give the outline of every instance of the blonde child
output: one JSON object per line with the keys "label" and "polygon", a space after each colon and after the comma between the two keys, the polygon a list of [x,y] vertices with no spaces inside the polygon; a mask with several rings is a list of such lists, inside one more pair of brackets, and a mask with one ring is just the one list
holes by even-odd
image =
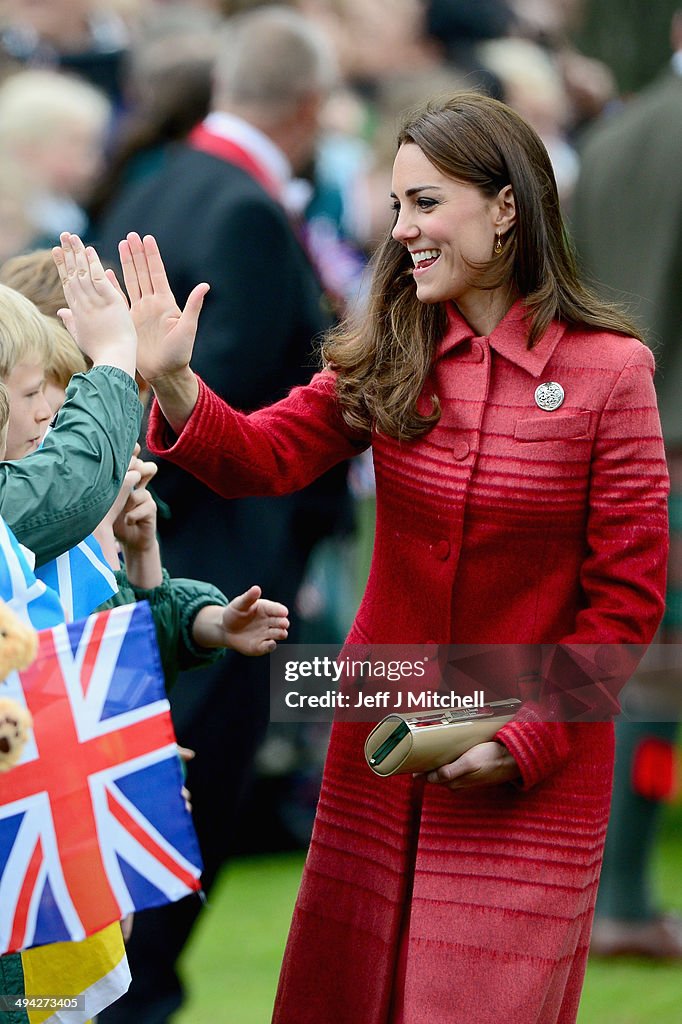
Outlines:
{"label": "blonde child", "polygon": [[7,437],[6,459],[18,459],[38,449],[53,413],[44,394],[45,367],[52,358],[52,328],[48,319],[36,309],[30,301],[6,286],[0,284],[0,378],[8,389],[11,411]]}

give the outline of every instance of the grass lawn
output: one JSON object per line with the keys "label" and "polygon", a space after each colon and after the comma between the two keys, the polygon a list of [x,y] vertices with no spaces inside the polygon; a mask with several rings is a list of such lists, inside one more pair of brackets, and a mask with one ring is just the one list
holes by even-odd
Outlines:
{"label": "grass lawn", "polygon": [[[198,933],[184,958],[184,973],[190,993],[185,1009],[175,1016],[172,1024],[269,1024],[279,967],[303,864],[303,854],[286,854],[238,860],[228,869],[213,894]],[[682,965],[654,965],[641,961],[627,960],[615,962],[590,962],[578,1024],[682,1024]],[[657,860],[659,887],[665,906],[682,912],[682,805],[667,809]]]}

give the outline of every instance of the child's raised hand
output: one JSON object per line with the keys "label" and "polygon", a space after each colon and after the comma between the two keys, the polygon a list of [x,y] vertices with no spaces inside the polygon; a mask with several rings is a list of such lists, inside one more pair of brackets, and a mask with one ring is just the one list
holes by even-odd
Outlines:
{"label": "child's raised hand", "polygon": [[79,346],[91,359],[94,365],[109,365],[121,368],[134,377],[137,342],[135,329],[125,297],[109,280],[93,247],[86,247],[77,235],[65,232],[60,235],[60,246],[54,247],[52,252],[69,308],[58,311],[59,315]]}
{"label": "child's raised hand", "polygon": [[145,486],[157,471],[156,463],[146,462],[136,459],[136,463],[141,475],[140,483],[129,493],[126,503],[113,522],[114,537],[122,544],[126,558],[131,551],[141,552],[156,548],[157,507],[153,497]]}
{"label": "child's raised hand", "polygon": [[287,608],[282,604],[261,598],[261,591],[258,586],[254,586],[235,598],[225,607],[215,605],[203,607],[196,616],[193,626],[193,637],[198,646],[211,648],[218,647],[229,647],[246,656],[258,656],[271,653],[279,641],[287,639],[289,624]]}
{"label": "child's raised hand", "polygon": [[183,311],[179,308],[169,285],[163,262],[155,239],[148,234],[142,238],[134,231],[118,244],[124,281],[130,302],[131,313],[138,337],[138,369],[142,377],[153,386],[159,380],[187,370],[191,357],[199,316],[209,285],[204,283],[197,285],[191,293]]}

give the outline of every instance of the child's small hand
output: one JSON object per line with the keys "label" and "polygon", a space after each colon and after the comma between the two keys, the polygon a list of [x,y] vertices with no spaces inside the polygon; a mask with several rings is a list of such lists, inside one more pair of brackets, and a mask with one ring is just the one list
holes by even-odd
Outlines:
{"label": "child's small hand", "polygon": [[60,235],[60,245],[52,250],[69,309],[59,310],[59,315],[81,349],[91,358],[94,365],[110,365],[121,368],[134,377],[137,342],[135,329],[127,303],[121,291],[115,287],[107,276],[93,247],[86,247],[78,236],[65,232]]}
{"label": "child's small hand", "polygon": [[253,586],[243,594],[235,598],[225,607],[215,605],[203,607],[196,616],[193,626],[193,637],[198,646],[210,648],[219,647],[229,647],[246,656],[258,656],[271,653],[279,641],[287,639],[289,624],[287,608],[282,604],[261,598],[261,589],[257,586]]}
{"label": "child's small hand", "polygon": [[132,494],[134,488],[144,488],[156,473],[158,467],[154,462],[140,460],[139,455],[141,450],[140,444],[136,442],[122,486],[113,504],[106,515],[102,525],[111,529],[114,523],[118,521]]}
{"label": "child's small hand", "polygon": [[157,517],[157,509],[155,501],[145,485],[152,479],[158,469],[155,463],[143,461],[134,456],[132,461],[139,472],[140,480],[136,487],[129,492],[127,500],[112,523],[113,532],[120,544],[124,558],[128,581],[139,588],[152,589],[161,585],[163,581],[163,573],[159,545],[156,533]]}
{"label": "child's small hand", "polygon": [[[132,551],[142,552],[156,547],[157,506],[151,494],[141,483],[131,491],[123,508],[113,523],[113,531],[115,536],[124,549],[124,553],[127,558]],[[155,464],[151,463],[145,465],[153,465],[156,470]]]}
{"label": "child's small hand", "polygon": [[162,259],[155,239],[149,235],[142,238],[132,231],[119,245],[122,272],[130,303],[131,313],[138,337],[138,369],[141,376],[153,386],[158,378],[172,377],[176,373],[186,371],[191,357],[199,316],[209,285],[204,283],[197,285],[190,294],[184,310],[180,310],[169,285]]}

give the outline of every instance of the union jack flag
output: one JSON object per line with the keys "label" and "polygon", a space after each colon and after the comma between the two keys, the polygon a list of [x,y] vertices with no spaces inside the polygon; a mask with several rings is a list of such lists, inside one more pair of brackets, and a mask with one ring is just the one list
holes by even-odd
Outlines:
{"label": "union jack flag", "polygon": [[35,726],[21,762],[0,780],[0,953],[63,940],[79,940],[132,911],[174,901],[200,888],[201,859],[191,819],[180,793],[182,778],[151,615],[147,602],[122,607],[41,632],[38,658],[26,672],[9,676],[3,692],[27,704]]}

